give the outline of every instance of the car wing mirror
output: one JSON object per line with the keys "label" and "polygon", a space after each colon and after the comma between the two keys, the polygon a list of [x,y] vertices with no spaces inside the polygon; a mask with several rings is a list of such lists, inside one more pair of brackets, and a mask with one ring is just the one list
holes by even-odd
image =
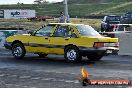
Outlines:
{"label": "car wing mirror", "polygon": [[34,34],[34,30],[29,30],[28,33],[29,34],[33,35]]}
{"label": "car wing mirror", "polygon": [[77,35],[74,33],[73,32],[71,36],[74,38],[77,38]]}
{"label": "car wing mirror", "polygon": [[46,24],[43,25],[43,26],[40,27],[42,28],[46,27]]}

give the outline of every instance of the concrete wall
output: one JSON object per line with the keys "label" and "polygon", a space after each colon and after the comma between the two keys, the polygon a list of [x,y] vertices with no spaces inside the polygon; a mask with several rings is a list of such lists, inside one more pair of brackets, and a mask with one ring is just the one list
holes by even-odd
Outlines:
{"label": "concrete wall", "polygon": [[118,54],[121,55],[132,55],[132,33],[123,33],[119,34],[114,35],[119,38],[119,43],[120,43],[119,47],[119,51]]}
{"label": "concrete wall", "polygon": [[5,36],[3,32],[0,32],[0,48],[3,48],[4,43],[5,39]]}

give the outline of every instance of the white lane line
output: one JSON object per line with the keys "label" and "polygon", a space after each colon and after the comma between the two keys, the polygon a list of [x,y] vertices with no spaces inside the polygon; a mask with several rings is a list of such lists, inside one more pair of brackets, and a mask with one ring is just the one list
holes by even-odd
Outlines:
{"label": "white lane line", "polygon": [[15,84],[13,84],[4,84],[7,86],[11,86]]}
{"label": "white lane line", "polygon": [[25,79],[30,78],[32,76],[21,76],[18,78]]}
{"label": "white lane line", "polygon": [[58,79],[58,81],[62,82],[66,80],[63,79]]}
{"label": "white lane line", "polygon": [[36,87],[29,87],[32,88],[38,88]]}
{"label": "white lane line", "polygon": [[79,80],[66,80],[63,82],[70,83],[77,83],[75,84],[79,83]]}
{"label": "white lane line", "polygon": [[28,88],[28,86],[23,86],[24,88]]}
{"label": "white lane line", "polygon": [[44,78],[40,80],[49,81],[56,81],[60,82],[73,83],[79,83],[79,80],[68,80],[62,79],[50,78]]}
{"label": "white lane line", "polygon": [[17,77],[17,75],[10,75],[7,77]]}
{"label": "white lane line", "polygon": [[5,76],[5,74],[0,74],[0,78],[1,77]]}
{"label": "white lane line", "polygon": [[75,81],[69,80],[65,80],[64,82],[71,83]]}
{"label": "white lane line", "polygon": [[46,71],[42,70],[34,70],[37,72],[43,72],[50,73],[63,74],[68,74],[75,75],[79,75],[79,73],[75,73],[71,72],[72,73],[68,72],[62,72],[51,70],[44,70]]}
{"label": "white lane line", "polygon": [[34,77],[30,79],[34,80],[38,80],[42,78],[39,77]]}
{"label": "white lane line", "polygon": [[40,79],[43,80],[48,81],[52,80],[56,80],[56,78],[42,78],[44,79]]}

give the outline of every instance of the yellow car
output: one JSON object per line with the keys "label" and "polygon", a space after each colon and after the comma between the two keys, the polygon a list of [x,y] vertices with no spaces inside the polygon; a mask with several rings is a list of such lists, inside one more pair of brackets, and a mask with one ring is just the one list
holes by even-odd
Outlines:
{"label": "yellow car", "polygon": [[26,52],[29,52],[37,54],[41,57],[44,57],[50,54],[64,55],[66,61],[71,62],[77,62],[81,60],[82,58],[82,56],[86,56],[89,60],[97,61],[99,60],[106,54],[118,52],[119,48],[118,47],[118,38],[114,38],[104,37],[102,36],[90,26],[88,25],[81,24],[63,23],[50,23],[41,28],[40,29],[35,31],[31,34],[16,35],[8,37],[6,40],[5,44],[5,48],[12,50],[12,52],[13,56],[17,59],[21,59],[25,56]]}

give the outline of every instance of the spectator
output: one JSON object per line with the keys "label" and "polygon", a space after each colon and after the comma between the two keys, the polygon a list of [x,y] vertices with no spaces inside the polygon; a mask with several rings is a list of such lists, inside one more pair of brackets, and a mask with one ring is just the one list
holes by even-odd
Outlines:
{"label": "spectator", "polygon": [[60,13],[59,22],[62,23],[66,23],[66,19],[67,19],[63,12]]}

